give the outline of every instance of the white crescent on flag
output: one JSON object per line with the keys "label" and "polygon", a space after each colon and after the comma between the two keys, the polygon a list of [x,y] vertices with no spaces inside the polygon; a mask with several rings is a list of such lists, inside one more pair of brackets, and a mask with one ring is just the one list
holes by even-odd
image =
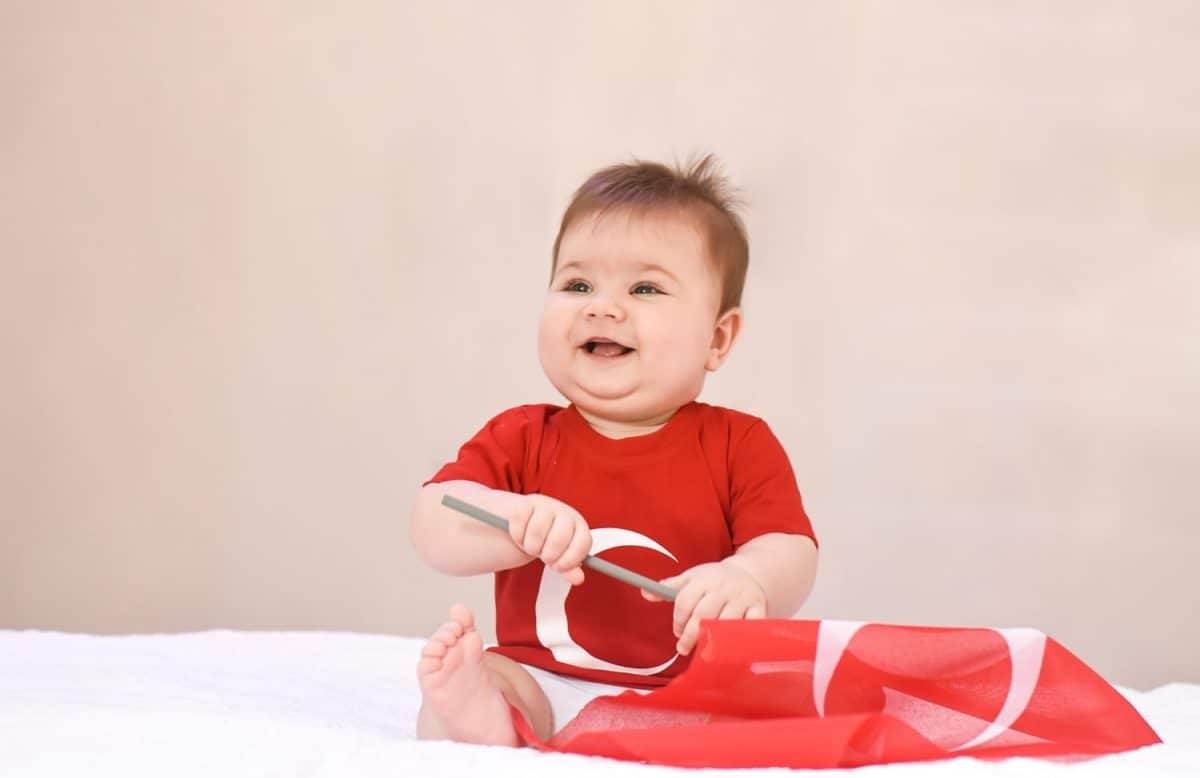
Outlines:
{"label": "white crescent on flag", "polygon": [[974,747],[991,740],[1006,732],[1025,710],[1031,698],[1039,677],[1045,648],[1046,637],[1044,633],[1029,628],[995,629],[1005,640],[1010,653],[1012,668],[1009,689],[1004,703],[994,722],[974,739],[953,749],[958,750]]}
{"label": "white crescent on flag", "polygon": [[[1045,634],[1033,628],[994,629],[1005,641],[1011,660],[1011,678],[1005,700],[995,719],[973,738],[957,745],[940,742],[941,746],[956,751],[975,747],[1003,736],[1026,709],[1039,679],[1046,642]],[[902,720],[927,737],[936,734],[938,742],[952,729],[946,726],[948,719],[961,718],[968,731],[977,731],[980,720],[967,714],[884,687],[885,712]],[[867,622],[822,620],[819,625],[813,672],[813,687],[814,703],[819,716],[824,716],[827,692],[834,672],[852,638]],[[928,726],[933,718],[938,718],[938,725],[932,728]]]}
{"label": "white crescent on flag", "polygon": [[813,671],[813,687],[814,701],[818,716],[824,717],[825,699],[833,673],[851,639],[857,631],[868,623],[864,622],[829,620],[822,620],[819,624]]}

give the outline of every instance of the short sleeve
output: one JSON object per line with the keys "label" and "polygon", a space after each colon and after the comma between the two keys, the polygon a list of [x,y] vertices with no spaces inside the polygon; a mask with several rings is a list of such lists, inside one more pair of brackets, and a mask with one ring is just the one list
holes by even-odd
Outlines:
{"label": "short sleeve", "polygon": [[730,453],[731,511],[732,542],[735,548],[761,535],[774,532],[809,536],[816,544],[816,537],[803,505],[792,467],[783,447],[764,421],[756,420],[732,448]]}
{"label": "short sleeve", "polygon": [[492,419],[459,449],[457,460],[444,465],[425,484],[456,480],[469,480],[494,489],[523,493],[525,461],[534,425],[523,406],[505,411]]}

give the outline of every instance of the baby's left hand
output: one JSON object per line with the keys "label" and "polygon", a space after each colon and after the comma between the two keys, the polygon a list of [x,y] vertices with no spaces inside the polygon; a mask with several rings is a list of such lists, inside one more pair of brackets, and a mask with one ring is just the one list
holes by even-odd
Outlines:
{"label": "baby's left hand", "polygon": [[[679,590],[675,601],[673,631],[678,640],[676,651],[681,655],[688,655],[698,639],[699,624],[702,619],[765,619],[766,603],[765,593],[757,581],[747,572],[728,560],[719,562],[702,564],[687,570],[681,574],[661,581],[665,585]],[[662,601],[662,598],[643,590],[643,596],[650,601]]]}

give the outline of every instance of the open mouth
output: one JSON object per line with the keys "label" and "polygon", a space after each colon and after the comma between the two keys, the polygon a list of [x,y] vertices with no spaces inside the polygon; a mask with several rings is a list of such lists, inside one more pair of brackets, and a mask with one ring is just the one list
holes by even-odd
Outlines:
{"label": "open mouth", "polygon": [[635,350],[611,340],[601,338],[587,341],[582,347],[588,353],[597,357],[612,358],[623,356]]}

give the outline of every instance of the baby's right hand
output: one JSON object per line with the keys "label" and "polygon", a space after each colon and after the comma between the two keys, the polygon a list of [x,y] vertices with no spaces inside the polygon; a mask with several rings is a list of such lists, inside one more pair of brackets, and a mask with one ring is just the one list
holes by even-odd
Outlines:
{"label": "baby's right hand", "polygon": [[559,572],[573,585],[581,584],[585,578],[581,565],[591,548],[592,540],[587,523],[575,508],[555,499],[541,494],[515,495],[512,503],[503,512],[509,523],[509,532],[513,542],[527,554],[542,561],[546,566]]}

